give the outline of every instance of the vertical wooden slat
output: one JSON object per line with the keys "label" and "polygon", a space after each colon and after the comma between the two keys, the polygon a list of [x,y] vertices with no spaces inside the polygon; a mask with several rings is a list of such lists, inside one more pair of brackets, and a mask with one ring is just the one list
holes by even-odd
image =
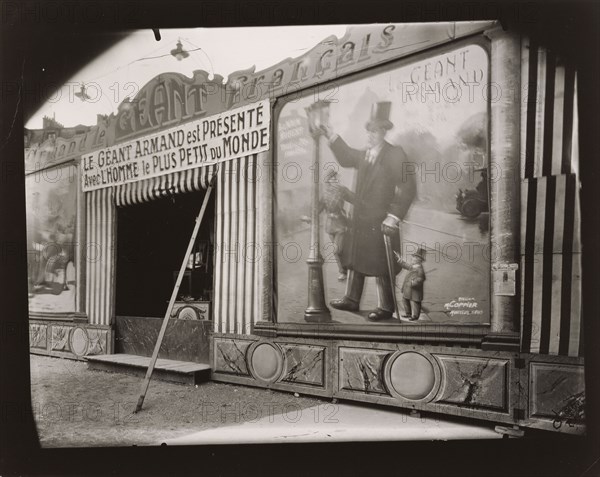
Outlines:
{"label": "vertical wooden slat", "polygon": [[236,240],[239,249],[238,253],[237,280],[239,284],[239,289],[237,295],[237,306],[236,333],[245,333],[245,321],[247,318],[247,299],[246,264],[245,251],[248,240],[247,235],[247,226],[250,218],[249,213],[247,196],[248,188],[248,183],[246,177],[249,157],[247,156],[239,159],[238,166],[236,173],[236,185],[239,190],[239,217],[238,234]]}
{"label": "vertical wooden slat", "polygon": [[570,311],[571,315],[569,348],[568,352],[569,356],[582,356],[583,348],[582,324],[581,307],[581,253],[574,253],[572,262],[573,264],[571,282],[571,307]]}
{"label": "vertical wooden slat", "polygon": [[100,261],[102,258],[101,227],[99,224],[102,218],[101,202],[99,196],[101,191],[99,190],[94,191],[94,207],[96,210],[94,215],[93,232],[93,237],[95,248],[97,254],[94,261],[93,273],[94,289],[93,314],[92,323],[99,323],[100,305],[100,296],[101,290],[98,278],[100,266]]}
{"label": "vertical wooden slat", "polygon": [[239,212],[239,185],[237,182],[239,167],[239,159],[228,161],[230,166],[229,183],[231,198],[231,209],[229,242],[230,246],[229,263],[230,285],[229,290],[230,312],[228,318],[228,332],[237,333],[237,320],[239,311],[238,292],[240,284],[238,274],[238,270],[239,242],[238,238]]}
{"label": "vertical wooden slat", "polygon": [[106,288],[107,291],[105,299],[104,311],[105,315],[104,324],[109,325],[111,321],[113,311],[115,288],[115,279],[116,245],[115,237],[116,235],[116,209],[114,203],[114,198],[112,189],[108,188],[107,191],[107,205],[109,227],[108,228],[108,238],[106,248],[107,271]]}
{"label": "vertical wooden slat", "polygon": [[573,126],[572,137],[571,160],[571,170],[579,177],[579,147],[578,124],[578,96],[577,79],[578,75],[576,71],[574,81],[574,88],[573,111]]}
{"label": "vertical wooden slat", "polygon": [[222,312],[222,318],[224,332],[229,332],[230,302],[230,288],[231,284],[230,267],[230,235],[231,201],[230,172],[231,165],[229,161],[222,165],[223,177],[223,231],[222,252],[222,259],[221,266],[223,270],[223,274],[221,284],[223,289]]}
{"label": "vertical wooden slat", "polygon": [[106,201],[107,193],[107,189],[101,189],[99,195],[101,216],[99,226],[99,234],[102,253],[99,263],[98,275],[97,279],[99,283],[100,293],[98,303],[98,313],[97,322],[104,325],[105,318],[104,313],[105,297],[107,293],[107,288],[108,280],[106,267],[108,260],[107,252],[108,248],[107,244],[108,240],[108,214]]}
{"label": "vertical wooden slat", "polygon": [[521,223],[520,234],[521,239],[520,242],[520,254],[525,255],[526,251],[528,224],[527,218],[527,214],[529,187],[530,180],[526,179],[522,181],[520,189],[521,198],[520,203],[520,225]]}
{"label": "vertical wooden slat", "polygon": [[541,177],[543,173],[544,135],[545,127],[544,123],[546,100],[546,50],[543,48],[538,48],[537,81],[536,109],[535,120],[535,132],[534,169],[533,173],[535,177]]}
{"label": "vertical wooden slat", "polygon": [[261,212],[260,222],[261,230],[260,237],[264,252],[261,257],[260,266],[261,287],[260,300],[260,319],[269,322],[274,321],[277,310],[277,303],[278,297],[274,274],[277,266],[276,255],[274,251],[274,247],[267,248],[267,243],[272,242],[274,236],[273,223],[274,211],[276,207],[276,197],[274,197],[274,187],[277,170],[274,163],[272,150],[267,152],[259,154],[260,161],[259,163],[263,168],[264,173],[261,180],[260,208]]}
{"label": "vertical wooden slat", "polygon": [[552,153],[551,162],[551,175],[560,175],[562,172],[562,158],[563,150],[562,143],[563,139],[565,90],[565,65],[557,64],[555,69],[554,86],[554,100],[553,123]]}
{"label": "vertical wooden slat", "polygon": [[552,51],[546,50],[546,74],[545,95],[544,118],[543,128],[544,127],[542,174],[545,176],[550,176],[552,172],[552,152],[554,136],[554,126],[553,121],[555,112],[554,108],[555,90],[555,55]]}
{"label": "vertical wooden slat", "polygon": [[572,217],[573,224],[572,232],[573,236],[572,251],[571,300],[571,342],[569,346],[569,356],[581,356],[583,352],[583,321],[581,305],[581,262],[582,258],[581,237],[581,215],[580,206],[579,183],[577,176],[571,174],[570,191],[572,195],[573,207]]}
{"label": "vertical wooden slat", "polygon": [[556,176],[550,176],[545,178],[546,188],[546,195],[544,215],[543,260],[543,270],[541,303],[541,312],[540,353],[547,354],[549,351],[550,331],[552,314],[552,292],[553,270],[553,250],[554,223],[556,192]]}
{"label": "vertical wooden slat", "polygon": [[569,175],[565,177],[565,186],[564,199],[565,203],[562,232],[562,256],[563,260],[561,268],[563,286],[561,290],[561,342],[559,345],[559,354],[564,355],[568,354],[571,331],[570,332],[573,318],[571,311],[571,304],[572,292],[573,248],[574,222],[575,218],[573,213],[575,205],[575,186],[576,184],[574,175]]}
{"label": "vertical wooden slat", "polygon": [[528,52],[529,66],[527,74],[528,78],[527,88],[528,92],[526,105],[527,111],[527,117],[526,126],[525,168],[523,177],[529,179],[535,176],[536,131],[536,125],[538,98],[538,86],[537,82],[538,74],[538,52],[537,45],[531,41],[527,49]]}
{"label": "vertical wooden slat", "polygon": [[220,169],[217,176],[216,201],[215,232],[215,243],[213,295],[214,304],[213,317],[213,328],[215,332],[222,332],[222,300],[223,286],[222,281],[223,225],[223,192],[222,169]]}
{"label": "vertical wooden slat", "polygon": [[102,204],[99,197],[101,190],[94,191],[94,206],[96,210],[94,224],[94,241],[98,255],[96,257],[94,261],[94,271],[93,275],[94,285],[94,306],[93,323],[99,323],[100,313],[101,293],[102,291],[100,281],[98,278],[100,271],[100,262],[102,259],[102,255],[101,232],[102,228],[101,224],[102,218]]}
{"label": "vertical wooden slat", "polygon": [[76,234],[75,241],[76,243],[73,248],[75,255],[76,291],[76,310],[85,312],[86,294],[85,254],[86,232],[87,228],[82,225],[87,223],[86,216],[86,204],[85,195],[79,186],[81,179],[81,170],[78,166],[75,170],[75,178],[77,191],[76,196],[77,220]]}
{"label": "vertical wooden slat", "polygon": [[248,251],[253,249],[251,247],[254,241],[253,232],[253,225],[255,221],[255,217],[252,198],[253,194],[254,184],[251,179],[253,163],[253,156],[248,156],[244,173],[243,179],[246,183],[246,224],[246,237],[244,245],[243,261],[245,284],[245,296],[244,300],[245,304],[245,315],[243,318],[243,333],[249,334],[251,331],[251,324],[253,321],[253,292],[252,288],[253,280],[253,267],[248,255]]}
{"label": "vertical wooden slat", "polygon": [[529,185],[531,180],[524,179],[521,185],[521,198],[520,205],[521,229],[520,234],[521,238],[520,245],[521,262],[520,267],[522,277],[520,281],[521,287],[521,351],[525,352],[529,352],[531,333],[531,303],[530,298],[531,286],[532,266],[527,258],[527,246],[529,237],[528,230],[528,214]]}
{"label": "vertical wooden slat", "polygon": [[86,313],[91,321],[91,301],[93,298],[91,291],[91,274],[90,272],[92,264],[90,259],[93,252],[90,246],[92,239],[92,227],[93,205],[91,200],[92,196],[92,192],[84,193],[86,208],[86,235],[84,249],[84,258],[86,270]]}
{"label": "vertical wooden slat", "polygon": [[[520,177],[525,178],[529,177],[527,171],[527,133],[529,97],[531,93],[529,82],[529,67],[530,55],[529,53],[530,43],[528,38],[523,36],[521,42],[521,86],[523,89],[523,93],[521,104],[521,117],[520,121],[521,125],[520,148],[520,163],[521,167],[520,172]],[[520,237],[525,237],[522,233]]]}
{"label": "vertical wooden slat", "polygon": [[252,333],[254,323],[256,318],[255,307],[256,294],[255,285],[257,278],[255,274],[255,255],[257,242],[256,231],[256,223],[257,219],[256,210],[256,155],[249,156],[249,166],[246,172],[246,180],[248,183],[248,229],[247,233],[248,241],[245,248],[246,286],[246,308],[248,316],[245,321],[245,327],[243,332],[248,334]]}
{"label": "vertical wooden slat", "polygon": [[531,352],[536,353],[540,353],[540,345],[542,321],[542,305],[543,283],[544,264],[542,252],[545,227],[546,184],[544,177],[537,180],[537,190],[535,220],[535,251],[532,257],[533,262],[532,319]]}
{"label": "vertical wooden slat", "polygon": [[574,125],[574,108],[575,86],[575,70],[571,64],[565,65],[564,90],[563,115],[563,127],[562,150],[562,158],[561,173],[566,174],[573,172],[571,165],[572,144]]}
{"label": "vertical wooden slat", "polygon": [[549,342],[549,354],[559,354],[561,334],[561,310],[562,288],[569,285],[563,282],[564,277],[562,272],[563,258],[563,240],[565,208],[566,176],[560,175],[556,177],[556,197],[554,211],[552,270],[551,309],[551,318]]}

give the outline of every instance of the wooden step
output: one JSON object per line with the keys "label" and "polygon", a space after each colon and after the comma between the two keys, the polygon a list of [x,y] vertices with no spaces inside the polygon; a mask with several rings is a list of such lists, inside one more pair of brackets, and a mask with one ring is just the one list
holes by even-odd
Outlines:
{"label": "wooden step", "polygon": [[[158,358],[152,376],[153,379],[178,383],[195,385],[210,380],[211,370],[209,365],[205,364]],[[88,369],[127,374],[137,376],[144,377],[152,358],[128,354],[113,354],[87,357]]]}

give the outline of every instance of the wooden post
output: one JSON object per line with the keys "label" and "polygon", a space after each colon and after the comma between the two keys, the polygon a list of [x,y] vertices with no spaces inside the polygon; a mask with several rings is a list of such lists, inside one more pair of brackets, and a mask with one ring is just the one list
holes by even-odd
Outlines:
{"label": "wooden post", "polygon": [[191,253],[210,197],[212,192],[213,184],[212,180],[206,191],[202,206],[199,213],[185,254],[180,269],[162,324],[144,380],[142,384],[139,398],[134,413],[139,412],[142,408],[143,403],[149,386],[150,381],[158,356],[159,352],[170,318],[171,313],[177,296],[184,273],[187,265],[188,259]]}
{"label": "wooden post", "polygon": [[[490,222],[491,226],[491,260],[493,265],[519,264],[520,202],[520,172],[521,60],[520,38],[517,34],[505,31],[499,26],[486,32],[486,36],[491,39],[491,74],[489,95],[491,106],[490,201],[491,200]],[[514,296],[498,295],[494,293],[494,275],[492,275],[491,320],[491,334],[483,341],[493,345],[487,349],[514,349],[518,345],[520,298],[518,280]]]}

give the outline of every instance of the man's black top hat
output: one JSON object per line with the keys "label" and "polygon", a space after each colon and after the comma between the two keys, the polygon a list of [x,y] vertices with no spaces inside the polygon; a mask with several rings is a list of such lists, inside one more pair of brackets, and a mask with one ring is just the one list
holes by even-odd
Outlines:
{"label": "man's black top hat", "polygon": [[413,253],[413,257],[414,256],[421,258],[422,262],[426,260],[426,249],[422,248],[424,247],[419,247],[415,253]]}
{"label": "man's black top hat", "polygon": [[382,102],[378,102],[373,104],[369,121],[366,123],[365,127],[369,129],[381,127],[387,130],[393,128],[393,123],[389,119],[391,108],[391,102],[387,101]]}

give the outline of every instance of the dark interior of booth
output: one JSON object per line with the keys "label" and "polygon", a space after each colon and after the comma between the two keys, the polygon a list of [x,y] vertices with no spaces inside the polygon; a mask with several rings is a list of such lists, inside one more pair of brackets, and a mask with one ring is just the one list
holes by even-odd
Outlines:
{"label": "dark interior of booth", "polygon": [[[173,195],[143,203],[118,208],[117,239],[116,316],[164,317],[194,226],[204,198],[205,190],[188,193]],[[176,299],[186,301],[211,301],[213,282],[213,259],[215,202],[211,195]]]}

